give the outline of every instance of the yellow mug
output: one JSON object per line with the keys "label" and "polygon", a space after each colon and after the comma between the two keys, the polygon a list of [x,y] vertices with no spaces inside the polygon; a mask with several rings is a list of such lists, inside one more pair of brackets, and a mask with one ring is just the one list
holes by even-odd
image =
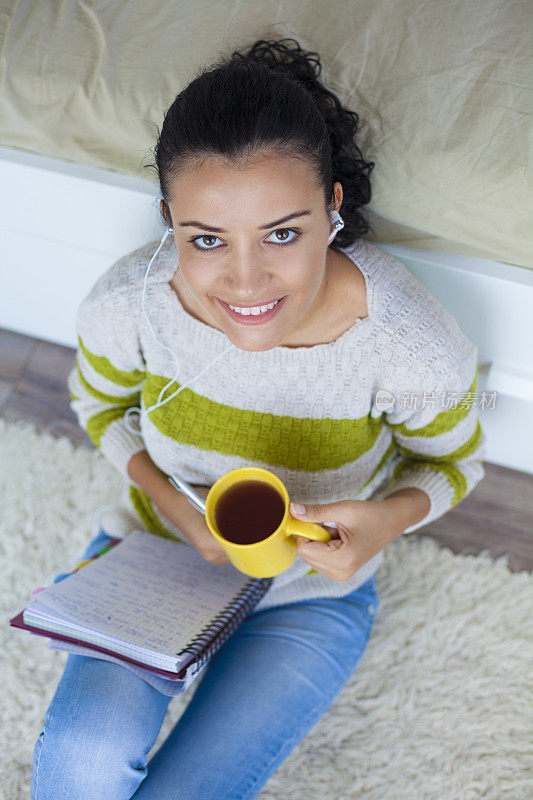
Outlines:
{"label": "yellow mug", "polygon": [[[319,541],[327,542],[332,538],[327,530],[319,524],[296,519],[289,514],[290,499],[285,485],[275,474],[268,470],[255,467],[245,467],[232,470],[224,475],[214,483],[205,499],[206,506],[205,517],[209,529],[228,555],[229,559],[238,570],[252,577],[263,578],[276,576],[291,566],[297,556],[295,535]],[[247,480],[262,481],[275,488],[284,501],[284,515],[276,530],[263,540],[248,544],[240,544],[229,541],[218,530],[215,520],[215,510],[218,500],[231,486]]]}

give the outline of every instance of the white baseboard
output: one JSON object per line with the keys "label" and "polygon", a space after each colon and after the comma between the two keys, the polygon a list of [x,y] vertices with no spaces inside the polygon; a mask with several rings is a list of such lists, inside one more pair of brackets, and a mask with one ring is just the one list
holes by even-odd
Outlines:
{"label": "white baseboard", "polygon": [[[150,181],[0,146],[0,180],[3,190],[0,199],[1,272],[0,327],[69,346],[76,347],[75,323],[77,308],[96,280],[116,259],[162,234],[157,205],[157,187]],[[480,411],[480,419],[487,436],[487,461],[533,473],[533,270],[483,259],[378,243],[404,263],[456,318],[467,336],[479,346],[480,380],[478,390],[496,392],[496,407]]]}

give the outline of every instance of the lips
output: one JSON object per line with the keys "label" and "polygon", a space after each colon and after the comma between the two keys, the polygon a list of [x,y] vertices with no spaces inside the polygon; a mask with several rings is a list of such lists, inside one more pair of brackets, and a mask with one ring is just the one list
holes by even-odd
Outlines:
{"label": "lips", "polygon": [[[233,320],[245,325],[258,325],[266,323],[276,315],[284,304],[287,296],[281,297],[273,308],[261,314],[253,315],[254,314],[244,315],[240,314],[239,312],[233,311],[227,303],[219,298],[217,299],[221,305]],[[275,300],[270,301],[275,303]],[[266,303],[262,305],[267,305]]]}
{"label": "lips", "polygon": [[[253,308],[268,305],[280,299],[280,296],[272,299],[253,303],[243,306],[239,303],[233,302],[230,304],[239,308]],[[229,301],[222,300],[226,305],[230,305]],[[219,299],[221,298],[216,298]]]}

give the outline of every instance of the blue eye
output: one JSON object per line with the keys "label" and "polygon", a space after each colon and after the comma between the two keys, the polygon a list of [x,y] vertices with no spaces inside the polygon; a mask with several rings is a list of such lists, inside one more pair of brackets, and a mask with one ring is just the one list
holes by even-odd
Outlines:
{"label": "blue eye", "polygon": [[[218,237],[209,234],[199,235],[188,240],[198,250],[205,252],[207,252],[220,249],[220,246],[202,246],[197,243],[198,241],[207,239],[216,241]],[[301,233],[300,231],[296,229],[281,228],[272,232],[269,236],[277,235],[280,231],[294,234],[293,238],[286,241],[270,241],[269,243],[279,247],[287,246],[295,242],[299,237]]]}

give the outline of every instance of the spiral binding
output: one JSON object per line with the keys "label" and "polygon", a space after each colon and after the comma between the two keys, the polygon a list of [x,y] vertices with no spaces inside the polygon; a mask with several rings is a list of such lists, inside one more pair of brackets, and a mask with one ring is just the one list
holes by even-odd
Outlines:
{"label": "spiral binding", "polygon": [[273,577],[261,579],[253,579],[247,583],[222,611],[217,614],[209,624],[183,649],[175,654],[180,657],[191,655],[196,659],[193,663],[197,665],[197,669],[193,670],[192,674],[202,669],[212,656],[231,636],[261,599],[272,584]]}

